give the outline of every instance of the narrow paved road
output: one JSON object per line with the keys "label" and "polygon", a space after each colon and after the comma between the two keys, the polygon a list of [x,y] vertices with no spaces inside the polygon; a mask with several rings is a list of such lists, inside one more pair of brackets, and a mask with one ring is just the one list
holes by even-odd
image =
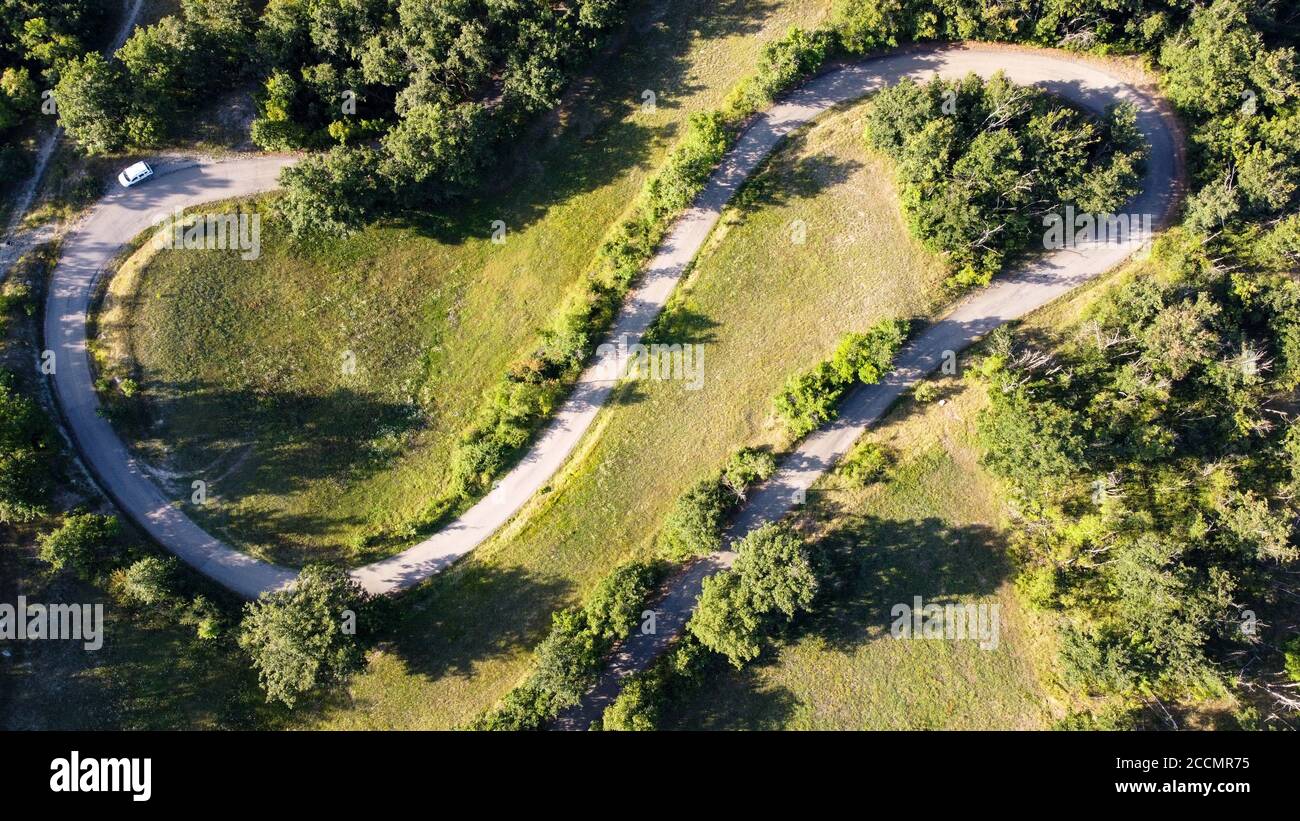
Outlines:
{"label": "narrow paved road", "polygon": [[[945,351],[961,351],[999,325],[1027,314],[1124,261],[1144,244],[1139,238],[1121,243],[1093,243],[1049,254],[999,278],[995,283],[967,297],[943,319],[928,328],[899,352],[895,369],[879,385],[859,386],[845,398],[836,421],[810,435],[782,461],[774,477],[751,494],[729,528],[728,541],[734,541],[759,525],[782,518],[822,474],[831,468],[909,387],[942,364]],[[762,134],[758,147],[748,148],[749,133],[736,150],[746,155],[768,150],[767,132],[787,124],[805,122],[835,103],[851,100],[908,76],[920,80],[934,76],[957,77],[972,71],[987,76],[1001,69],[1016,83],[1037,85],[1096,113],[1119,101],[1133,102],[1139,110],[1138,125],[1149,146],[1150,156],[1141,191],[1124,209],[1125,214],[1149,214],[1158,227],[1166,223],[1176,203],[1180,150],[1175,127],[1151,99],[1102,68],[1045,53],[972,47],[884,57],[852,65],[819,77],[768,112],[753,128]],[[627,676],[646,668],[686,626],[707,576],[731,566],[736,554],[726,549],[689,565],[666,585],[666,595],[655,604],[657,632],[652,635],[635,634],[615,650],[611,663],[580,705],[562,715],[556,726],[561,729],[586,729],[618,695]]]}
{"label": "narrow paved road", "polygon": [[[64,256],[52,275],[45,316],[46,347],[55,353],[54,393],[85,462],[125,512],[159,542],[208,576],[246,597],[290,585],[296,571],[252,559],[207,534],[184,513],[189,499],[168,499],[99,414],[86,347],[86,315],[96,278],[125,243],[152,224],[155,215],[220,199],[270,190],[288,157],[259,157],[197,166],[161,176],[133,190],[117,189],[103,199],[64,243]],[[1174,138],[1149,101],[1107,72],[1061,56],[976,46],[897,54],[834,70],[818,78],[753,121],[711,177],[695,204],[673,227],[616,320],[609,339],[636,343],[657,315],[738,187],[784,136],[835,105],[856,99],[903,76],[990,74],[1002,68],[1015,82],[1035,83],[1095,110],[1118,100],[1130,99],[1142,108],[1140,124],[1153,146],[1153,157],[1137,210],[1165,215],[1173,198]],[[956,350],[997,324],[1032,309],[1125,258],[1133,249],[1110,247],[1061,253],[976,295],[901,356],[904,367],[877,391],[851,395],[837,425],[810,438],[770,484],[755,494],[737,526],[782,514],[794,489],[807,486],[850,445],[859,430],[932,363],[936,344]],[[435,535],[397,555],[351,572],[372,593],[391,593],[418,583],[472,550],[505,523],[561,468],[608,399],[621,364],[616,350],[593,361],[525,458],[483,499]],[[695,565],[665,603],[663,639],[684,624],[705,571],[728,564],[726,554]],[[662,644],[628,643],[629,670],[645,665]],[[603,680],[598,694],[615,692],[621,675]]]}
{"label": "narrow paved road", "polygon": [[114,188],[64,240],[62,256],[51,277],[45,312],[45,349],[55,353],[54,393],[68,428],[85,463],[123,511],[144,528],[150,536],[203,573],[240,594],[250,596],[287,584],[297,572],[261,562],[226,546],[202,530],[181,509],[182,499],[168,499],[146,470],[129,451],[107,420],[100,416],[88,354],[86,318],[98,276],[125,244],[175,209],[226,198],[252,194],[274,188],[280,169],[293,160],[285,157],[260,157],[229,162],[192,166],[163,175],[131,189]]}

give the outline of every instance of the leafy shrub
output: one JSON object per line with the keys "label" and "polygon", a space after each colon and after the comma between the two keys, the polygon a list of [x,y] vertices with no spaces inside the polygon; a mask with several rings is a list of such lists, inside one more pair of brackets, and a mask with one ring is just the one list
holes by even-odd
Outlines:
{"label": "leafy shrub", "polygon": [[59,121],[70,137],[88,154],[101,154],[121,149],[127,137],[124,125],[126,121],[123,73],[119,64],[107,61],[97,52],[92,51],[63,65],[60,79],[53,93],[58,103]]}
{"label": "leafy shrub", "polygon": [[797,438],[806,435],[837,416],[837,405],[849,383],[842,380],[833,366],[827,362],[823,362],[810,371],[789,377],[783,390],[776,396],[774,404],[776,412],[784,421],[791,435]]}
{"label": "leafy shrub", "polygon": [[182,624],[193,627],[196,637],[202,641],[210,641],[218,637],[223,631],[224,621],[221,611],[205,597],[200,595],[193,599],[181,609],[178,615],[178,621]]}
{"label": "leafy shrub", "polygon": [[582,608],[561,610],[552,614],[552,627],[535,652],[536,664],[528,679],[513,689],[499,704],[476,717],[470,725],[471,729],[494,730],[533,730],[541,728],[564,708],[578,703],[584,693],[595,683],[602,661],[617,641],[627,636],[636,624],[647,595],[660,576],[658,567],[640,562],[631,562],[617,567],[595,587]]}
{"label": "leafy shrub", "polygon": [[927,380],[923,380],[916,383],[912,390],[912,394],[915,401],[919,403],[926,404],[934,401],[940,392],[934,381]]}
{"label": "leafy shrub", "polygon": [[896,352],[901,346],[908,332],[909,323],[903,320],[886,320],[877,323],[867,333],[849,333],[843,337],[831,361],[831,365],[842,382],[849,383],[856,380],[865,384],[875,384],[886,373]]}
{"label": "leafy shrub", "polygon": [[1300,683],[1300,635],[1291,637],[1284,645],[1284,666],[1287,674],[1291,681]]}
{"label": "leafy shrub", "polygon": [[721,115],[716,112],[695,112],[689,118],[685,135],[672,150],[661,171],[647,182],[643,192],[643,206],[648,219],[655,220],[674,214],[689,206],[730,144],[731,136]]}
{"label": "leafy shrub", "polygon": [[345,632],[345,611],[353,611],[360,623],[370,597],[343,569],[324,565],[306,565],[291,589],[274,592],[246,605],[238,639],[239,644],[250,656],[268,701],[277,700],[292,708],[305,695],[324,686],[339,682],[364,665],[364,648],[357,635]]}
{"label": "leafy shrub", "polygon": [[60,525],[54,531],[38,536],[39,556],[55,570],[69,569],[84,579],[91,579],[104,569],[105,564],[115,558],[119,551],[120,524],[115,517],[90,513],[72,513],[64,516]]}
{"label": "leafy shrub", "polygon": [[284,191],[277,201],[277,207],[295,236],[344,235],[364,225],[372,214],[376,203],[387,190],[374,172],[380,161],[378,153],[372,148],[361,146],[338,146],[323,154],[313,154],[282,170],[280,178]]}
{"label": "leafy shrub", "polygon": [[536,650],[537,664],[533,680],[536,687],[552,696],[554,705],[561,708],[577,704],[585,692],[594,684],[601,656],[601,644],[589,626],[585,613],[580,610],[563,610],[553,614],[551,630]]}
{"label": "leafy shrub", "polygon": [[666,519],[659,536],[659,548],[668,559],[679,560],[706,555],[721,549],[722,543],[721,533],[730,502],[716,478],[707,478],[699,481],[680,496]]}
{"label": "leafy shrub", "polygon": [[679,698],[700,684],[707,669],[709,653],[689,632],[678,639],[671,650],[658,660],[648,669],[629,678],[617,698],[606,709],[601,720],[601,729],[611,731],[647,731],[659,729],[662,711],[674,699]]}
{"label": "leafy shrub", "polygon": [[837,406],[844,393],[858,380],[866,384],[877,382],[886,372],[894,355],[907,334],[908,322],[900,320],[881,320],[865,333],[849,333],[843,338],[831,360],[820,363],[808,372],[792,375],[774,399],[774,409],[793,437],[802,437],[838,416]]}
{"label": "leafy shrub", "polygon": [[169,601],[175,595],[172,587],[176,564],[176,559],[149,556],[138,560],[116,574],[115,587],[127,601],[147,606],[157,605]]}
{"label": "leafy shrub", "polygon": [[695,611],[687,629],[706,647],[725,656],[737,668],[758,656],[768,633],[782,621],[790,621],[798,612],[810,610],[819,586],[818,578],[803,540],[790,529],[770,523],[750,533],[736,545],[738,555],[733,568],[706,579]]}
{"label": "leafy shrub", "polygon": [[589,596],[583,607],[589,629],[600,641],[609,642],[628,635],[638,621],[646,598],[657,578],[657,571],[653,566],[639,562],[631,562],[617,567],[599,583]]}
{"label": "leafy shrub", "polygon": [[556,715],[558,711],[553,695],[530,682],[511,689],[497,706],[478,715],[469,725],[469,729],[483,731],[520,731],[541,729],[544,723]]}
{"label": "leafy shrub", "polygon": [[743,500],[748,486],[768,479],[775,473],[776,465],[774,456],[769,452],[746,448],[742,448],[734,453],[729,459],[722,472],[722,482],[738,500]]}
{"label": "leafy shrub", "polygon": [[869,145],[895,158],[903,205],[911,229],[929,248],[947,256],[954,272],[949,283],[961,287],[986,284],[1007,259],[1026,250],[1040,233],[1045,215],[1061,213],[1068,204],[1088,213],[1113,212],[1137,190],[1144,148],[1136,127],[1136,111],[1126,103],[1099,120],[1039,90],[1015,85],[1000,73],[985,81],[974,73],[959,81],[934,80],[923,86],[908,79],[879,93],[868,116],[864,134]]}
{"label": "leafy shrub", "polygon": [[897,46],[908,39],[909,7],[910,3],[905,0],[844,0],[836,5],[835,27],[838,34],[842,50],[851,55],[860,55]]}
{"label": "leafy shrub", "polygon": [[863,487],[886,478],[895,460],[894,454],[887,448],[877,443],[864,439],[857,444],[843,460],[838,468],[840,473],[852,486]]}
{"label": "leafy shrub", "polygon": [[810,32],[793,26],[784,37],[765,46],[761,54],[756,73],[740,83],[732,90],[724,104],[729,119],[740,119],[769,107],[779,95],[793,88],[823,65],[835,44],[834,31],[821,29]]}

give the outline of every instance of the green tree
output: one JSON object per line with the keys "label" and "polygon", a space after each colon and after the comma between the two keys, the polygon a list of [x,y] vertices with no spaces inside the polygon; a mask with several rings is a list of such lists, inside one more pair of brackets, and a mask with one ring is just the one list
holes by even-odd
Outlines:
{"label": "green tree", "polygon": [[38,103],[38,90],[28,70],[24,67],[7,67],[0,74],[0,93],[3,97],[5,103],[12,111],[20,113],[33,113]]}
{"label": "green tree", "polygon": [[237,643],[250,655],[268,701],[277,700],[293,708],[302,697],[319,688],[339,682],[364,665],[364,647],[356,634],[347,631],[349,610],[359,621],[365,612],[369,596],[342,569],[324,565],[306,565],[291,588],[268,594],[246,605]]}
{"label": "green tree", "polygon": [[577,704],[585,692],[594,684],[602,649],[581,610],[563,610],[553,614],[551,631],[537,648],[537,668],[533,679],[537,687],[553,696],[555,705],[562,707]]}
{"label": "green tree", "polygon": [[820,585],[804,541],[790,529],[770,523],[750,533],[736,545],[737,558],[731,570],[721,572],[705,580],[697,607],[687,629],[705,646],[725,656],[738,668],[759,655],[766,635],[782,621],[790,621],[798,612],[810,610]]}
{"label": "green tree", "polygon": [[864,384],[873,384],[879,381],[890,368],[894,357],[907,335],[908,323],[903,320],[884,320],[877,323],[865,333],[849,333],[843,337],[831,361],[831,365],[842,382],[860,381]]}
{"label": "green tree", "polygon": [[663,554],[670,559],[679,560],[705,555],[719,550],[722,545],[721,533],[725,517],[729,509],[729,501],[716,478],[707,478],[697,482],[679,497],[665,521],[659,536],[659,547]]}
{"label": "green tree", "polygon": [[55,570],[69,569],[83,579],[90,579],[103,569],[106,563],[116,557],[119,548],[118,541],[120,526],[115,517],[90,513],[74,513],[64,516],[60,525],[55,530],[38,536],[39,556]]}
{"label": "green tree", "polygon": [[731,455],[722,473],[722,482],[739,500],[743,500],[748,486],[757,482],[767,480],[776,470],[775,457],[769,452],[746,448],[742,448]]}
{"label": "green tree", "polygon": [[421,105],[409,110],[400,123],[386,135],[383,142],[387,157],[386,172],[425,201],[436,201],[465,190],[477,182],[480,165],[491,142],[491,130],[487,110],[481,105],[468,103],[450,107],[439,104]]}
{"label": "green tree", "polygon": [[1290,638],[1284,645],[1284,666],[1287,674],[1291,681],[1300,683],[1300,634]]}
{"label": "green tree", "polygon": [[90,52],[80,58],[70,60],[64,64],[59,81],[54,92],[60,125],[89,154],[105,153],[119,149],[124,145],[127,135],[125,124],[127,101],[124,91],[124,77],[119,64],[106,62],[97,52]]}
{"label": "green tree", "polygon": [[172,558],[162,558],[149,556],[138,560],[123,570],[117,581],[117,585],[123,596],[133,602],[148,606],[159,605],[173,598],[172,582],[175,572],[176,560]]}
{"label": "green tree", "polygon": [[789,377],[784,387],[777,395],[774,402],[774,410],[785,422],[791,436],[802,437],[838,416],[837,405],[847,384],[841,378],[835,367],[830,362],[823,362],[810,371]]}
{"label": "green tree", "polygon": [[583,607],[588,626],[598,640],[609,641],[624,638],[638,622],[646,598],[657,575],[651,566],[638,562],[630,562],[617,567],[602,580],[588,597]]}
{"label": "green tree", "polygon": [[704,580],[700,597],[688,625],[690,632],[706,647],[725,656],[737,668],[758,657],[762,649],[763,615],[754,608],[742,579],[733,572],[724,571]]}
{"label": "green tree", "polygon": [[378,201],[384,188],[373,172],[379,163],[378,152],[363,146],[338,146],[323,154],[311,155],[280,172],[284,193],[278,202],[278,208],[286,219],[294,235],[298,237],[317,235],[343,235],[364,226],[376,213]]}

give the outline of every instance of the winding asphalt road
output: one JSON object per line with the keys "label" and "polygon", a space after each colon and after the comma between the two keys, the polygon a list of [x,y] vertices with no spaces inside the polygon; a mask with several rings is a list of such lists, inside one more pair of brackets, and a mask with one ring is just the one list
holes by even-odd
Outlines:
{"label": "winding asphalt road", "polygon": [[[849,451],[866,429],[880,419],[906,390],[941,365],[946,351],[961,351],[998,326],[1033,311],[1125,261],[1151,238],[1134,237],[1122,242],[1092,242],[1047,254],[999,278],[991,285],[968,296],[945,317],[928,328],[898,352],[895,369],[876,385],[860,385],[843,400],[838,419],[810,435],[782,461],[774,477],[751,493],[728,529],[729,544],[758,526],[782,518],[802,500],[815,481]],[[1125,214],[1149,215],[1156,227],[1165,226],[1177,202],[1182,152],[1175,123],[1159,107],[1157,102],[1101,67],[1046,53],[973,47],[884,57],[845,67],[813,80],[770,111],[754,126],[762,135],[755,151],[766,151],[768,130],[763,123],[805,122],[835,103],[851,100],[904,78],[927,79],[936,73],[949,79],[973,71],[985,76],[1002,69],[1014,83],[1037,85],[1096,113],[1121,100],[1131,102],[1138,108],[1138,126],[1150,149],[1141,191],[1122,209]],[[587,729],[617,696],[628,676],[647,668],[685,627],[698,599],[704,578],[731,566],[737,555],[730,548],[692,563],[666,584],[664,596],[655,604],[655,634],[636,633],[616,648],[612,661],[580,704],[560,716],[556,729]],[[748,133],[736,150],[747,150]]]}
{"label": "winding asphalt road", "polygon": [[[64,253],[51,278],[45,313],[45,348],[55,353],[54,394],[84,461],[120,508],[160,543],[210,578],[249,598],[292,584],[297,571],[253,559],[204,532],[184,511],[190,500],[168,498],[99,413],[87,351],[86,318],[97,278],[125,243],[154,224],[155,216],[217,200],[272,190],[279,172],[292,158],[267,156],[198,165],[162,175],[134,189],[113,191],[99,202],[64,243]],[[852,101],[899,79],[1006,72],[1012,81],[1040,86],[1095,111],[1123,99],[1139,106],[1139,125],[1153,149],[1142,193],[1128,210],[1166,216],[1174,204],[1177,146],[1173,129],[1150,100],[1107,70],[1048,52],[1031,52],[980,46],[957,46],[892,54],[833,70],[811,81],[752,122],[712,175],[696,202],[674,225],[616,319],[609,339],[636,343],[657,315],[739,186],[784,137],[833,106]],[[995,326],[1032,310],[1127,258],[1136,244],[1084,247],[1056,253],[972,296],[900,353],[898,369],[884,382],[848,396],[836,423],[808,438],[767,485],[755,492],[734,526],[736,534],[787,512],[795,491],[809,487],[910,384],[935,367],[942,350],[959,350]],[[594,360],[524,459],[484,498],[433,536],[397,555],[352,571],[353,577],[372,593],[390,593],[412,586],[464,556],[504,524],[559,470],[591,425],[623,369],[616,345]],[[634,637],[621,648],[614,665],[581,708],[566,718],[570,726],[585,726],[616,693],[624,676],[647,665],[686,621],[705,575],[730,564],[732,555],[724,553],[691,566],[659,604],[659,635]]]}

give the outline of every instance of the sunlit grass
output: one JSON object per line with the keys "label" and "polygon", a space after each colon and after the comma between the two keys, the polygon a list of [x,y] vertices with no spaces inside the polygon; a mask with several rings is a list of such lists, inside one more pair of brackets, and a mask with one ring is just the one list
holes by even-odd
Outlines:
{"label": "sunlit grass", "polygon": [[[865,151],[860,135],[864,105],[829,115],[781,151],[746,198],[746,210],[730,212],[702,255],[656,337],[667,342],[704,344],[704,388],[691,392],[680,382],[632,382],[619,389],[563,475],[508,529],[449,572],[405,598],[413,612],[396,641],[384,649],[342,697],[310,720],[315,725],[342,727],[446,727],[464,723],[521,679],[553,610],[578,600],[615,563],[648,550],[661,520],[677,495],[741,444],[773,444],[784,436],[770,413],[772,394],[791,371],[808,367],[829,353],[843,332],[864,329],[885,316],[926,314],[942,299],[943,266],[910,239],[898,211],[888,167]],[[804,244],[794,244],[790,225],[799,219],[808,225]]]}
{"label": "sunlit grass", "polygon": [[[252,554],[292,565],[315,559],[370,560],[367,536],[403,533],[441,492],[452,446],[481,403],[483,393],[517,357],[531,349],[544,325],[593,258],[608,228],[623,215],[691,112],[716,106],[734,82],[753,69],[761,46],[795,24],[813,25],[825,16],[830,2],[684,0],[670,4],[646,4],[624,49],[594,70],[548,133],[520,151],[530,171],[498,194],[414,224],[376,226],[343,240],[294,245],[271,223],[264,223],[261,259],[246,263],[233,253],[163,252],[139,279],[126,328],[150,422],[129,431],[159,468],[186,488],[194,477],[207,480],[214,501],[197,512],[203,525]],[[505,245],[490,242],[492,222],[499,219],[507,226]],[[655,110],[642,109],[644,90],[656,92]],[[351,354],[356,371],[342,367]]]}

